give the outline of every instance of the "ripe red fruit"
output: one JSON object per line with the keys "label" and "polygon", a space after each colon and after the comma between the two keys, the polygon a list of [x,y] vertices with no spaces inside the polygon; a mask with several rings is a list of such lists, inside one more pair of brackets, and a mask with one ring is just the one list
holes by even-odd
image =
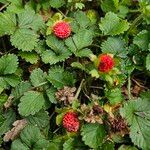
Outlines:
{"label": "ripe red fruit", "polygon": [[69,24],[69,23],[62,21],[58,21],[60,22],[55,23],[53,27],[53,31],[56,36],[62,39],[69,37],[71,33],[71,28]]}
{"label": "ripe red fruit", "polygon": [[77,114],[74,112],[68,112],[64,115],[63,120],[63,127],[66,128],[67,131],[70,132],[77,132],[79,128],[80,125]]}
{"label": "ripe red fruit", "polygon": [[111,71],[114,66],[114,60],[110,55],[106,54],[101,54],[103,55],[100,55],[99,59],[99,63],[98,70],[101,72],[107,72]]}

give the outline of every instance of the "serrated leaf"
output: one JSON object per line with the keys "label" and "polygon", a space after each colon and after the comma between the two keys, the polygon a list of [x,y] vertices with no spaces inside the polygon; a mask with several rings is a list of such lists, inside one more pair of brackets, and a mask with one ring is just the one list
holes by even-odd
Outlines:
{"label": "serrated leaf", "polygon": [[48,146],[48,142],[41,133],[39,128],[35,126],[31,125],[27,125],[29,126],[26,126],[23,130],[20,135],[20,138],[23,144],[27,145],[30,149],[31,145],[33,148],[34,149],[43,149],[47,147]]}
{"label": "serrated leaf", "polygon": [[65,86],[73,86],[75,82],[74,77],[72,74],[66,71],[64,71],[64,69],[58,66],[56,66],[54,67],[49,70],[49,74],[47,78],[49,82],[50,81],[52,84],[52,85],[58,89],[60,89],[64,87]]}
{"label": "serrated leaf", "polygon": [[74,148],[74,139],[73,138],[69,138],[63,145],[63,150],[74,150],[75,146]]}
{"label": "serrated leaf", "polygon": [[60,40],[59,41],[56,37],[52,36],[49,36],[46,41],[47,45],[52,49],[50,50],[43,51],[43,53],[41,55],[42,59],[44,63],[57,64],[55,63],[61,62],[68,58],[70,58],[68,57],[72,54],[71,53],[64,44],[64,42]]}
{"label": "serrated leaf", "polygon": [[77,11],[74,15],[74,17],[77,23],[79,24],[80,28],[86,29],[85,28],[90,25],[90,20],[86,15],[85,13],[81,11]]}
{"label": "serrated leaf", "polygon": [[127,145],[122,145],[117,149],[120,150],[138,150],[136,147]]}
{"label": "serrated leaf", "polygon": [[121,113],[122,117],[124,117],[129,125],[130,125],[130,137],[133,143],[139,147],[143,149],[150,149],[149,141],[150,125],[150,113],[149,106],[150,108],[150,103],[149,99],[140,99],[140,98],[136,100],[131,100],[125,103],[123,108],[121,108]]}
{"label": "serrated leaf", "polygon": [[49,0],[51,7],[56,8],[58,8],[64,5],[65,3],[65,1],[63,0]]}
{"label": "serrated leaf", "polygon": [[57,103],[56,99],[55,94],[57,90],[54,88],[52,87],[46,90],[47,97],[48,95],[49,100],[51,103],[55,103],[56,104]]}
{"label": "serrated leaf", "polygon": [[[93,37],[93,33],[89,30],[82,30],[76,34],[72,37],[68,38],[65,42],[66,46],[67,45],[71,52],[73,52],[75,55],[81,53],[80,55],[82,56],[83,55],[84,57],[84,53],[83,51],[79,51],[85,48],[86,47],[90,46],[92,44],[93,40],[92,41]],[[92,52],[88,50],[88,54]],[[85,55],[87,55],[86,53]]]}
{"label": "serrated leaf", "polygon": [[10,110],[5,114],[5,120],[1,126],[0,127],[0,137],[2,135],[10,129],[12,124],[15,120],[16,118],[16,113],[15,115],[14,111]]}
{"label": "serrated leaf", "polygon": [[22,96],[20,100],[20,104],[18,106],[19,113],[23,116],[26,116],[33,115],[41,110],[44,105],[45,101],[42,93],[35,91],[30,91],[28,92],[27,92],[23,95],[25,96]]}
{"label": "serrated leaf", "polygon": [[30,150],[30,149],[25,143],[23,144],[20,139],[16,139],[18,140],[13,141],[11,146],[11,150]]}
{"label": "serrated leaf", "polygon": [[122,93],[121,89],[117,88],[115,88],[111,90],[107,90],[106,89],[105,94],[109,101],[111,105],[115,105],[123,101],[123,97],[121,91]]}
{"label": "serrated leaf", "polygon": [[82,129],[81,130],[82,139],[86,145],[87,145],[92,148],[97,148],[101,145],[102,145],[104,139],[106,135],[105,128],[104,130],[104,126],[96,123],[97,124],[87,124],[83,125]]}
{"label": "serrated leaf", "polygon": [[101,21],[99,25],[100,29],[103,33],[105,35],[113,35],[111,36],[115,35],[118,35],[122,33],[123,33],[129,29],[129,23],[125,20],[119,18],[115,13],[109,12],[105,15],[105,17],[101,19]]}
{"label": "serrated leaf", "polygon": [[108,39],[101,44],[101,48],[103,53],[110,53],[121,57],[125,57],[127,53],[127,51],[125,45],[125,40],[124,42],[121,38],[117,37],[109,37]]}
{"label": "serrated leaf", "polygon": [[16,18],[15,14],[11,13],[5,11],[4,13],[0,13],[0,36],[2,36],[8,34],[10,35],[11,34],[16,30]]}
{"label": "serrated leaf", "polygon": [[14,34],[12,35],[11,36],[10,41],[11,39],[11,44],[17,48],[23,51],[30,51],[34,49],[37,45],[38,39],[38,35],[33,31],[29,29],[23,28],[25,29],[20,29],[16,30]]}
{"label": "serrated leaf", "polygon": [[18,13],[18,23],[20,28],[23,29],[31,29],[35,31],[35,32],[44,27],[44,23],[42,18],[43,17],[37,14],[34,14],[36,13],[32,10],[30,9],[26,9],[20,13]]}
{"label": "serrated leaf", "polygon": [[150,71],[150,54],[148,54],[146,58],[146,69]]}
{"label": "serrated leaf", "polygon": [[78,57],[88,57],[92,54],[93,54],[91,50],[87,48],[85,48],[83,49],[78,51],[74,54]]}
{"label": "serrated leaf", "polygon": [[16,72],[18,65],[18,59],[16,55],[12,54],[7,54],[9,55],[5,55],[0,58],[0,74],[6,75],[7,74],[11,74]]}
{"label": "serrated leaf", "polygon": [[33,116],[31,115],[26,118],[27,119],[29,124],[34,125],[36,125],[40,128],[45,128],[49,123],[49,117],[47,112],[42,110],[43,111],[41,111],[37,113]]}
{"label": "serrated leaf", "polygon": [[140,49],[144,50],[148,50],[149,49],[150,39],[150,32],[146,30],[142,30],[144,31],[141,31],[138,35],[134,37],[133,43],[139,47]]}
{"label": "serrated leaf", "polygon": [[19,52],[19,56],[21,56],[23,60],[24,58],[26,62],[31,62],[29,63],[34,64],[38,62],[39,58],[38,54],[37,53],[32,51],[33,52],[21,52],[23,51]]}
{"label": "serrated leaf", "polygon": [[44,73],[39,67],[38,69],[34,69],[31,74],[30,77],[31,82],[34,87],[35,85],[35,87],[40,85],[41,84],[46,82],[46,73]]}
{"label": "serrated leaf", "polygon": [[31,89],[31,85],[30,82],[26,81],[27,82],[22,82],[13,89],[11,95],[16,99],[17,99],[22,96],[23,96],[24,93]]}

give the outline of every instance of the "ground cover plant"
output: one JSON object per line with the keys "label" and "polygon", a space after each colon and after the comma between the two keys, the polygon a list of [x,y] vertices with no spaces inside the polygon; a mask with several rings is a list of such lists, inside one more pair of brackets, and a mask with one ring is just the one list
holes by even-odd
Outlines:
{"label": "ground cover plant", "polygon": [[150,150],[150,65],[150,0],[0,0],[0,150],[101,150]]}

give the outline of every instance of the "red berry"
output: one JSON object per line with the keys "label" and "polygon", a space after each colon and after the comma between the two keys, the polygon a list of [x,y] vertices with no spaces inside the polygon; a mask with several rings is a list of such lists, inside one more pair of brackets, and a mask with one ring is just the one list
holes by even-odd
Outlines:
{"label": "red berry", "polygon": [[53,27],[53,31],[56,36],[62,39],[69,37],[71,33],[71,28],[69,24],[69,23],[62,21],[58,21],[60,22],[55,23]]}
{"label": "red berry", "polygon": [[70,132],[77,132],[79,128],[80,125],[77,114],[74,112],[68,112],[64,115],[63,120],[63,127],[66,128],[67,131]]}
{"label": "red berry", "polygon": [[114,66],[114,60],[111,56],[106,54],[102,54],[102,56],[101,54],[99,58],[100,64],[99,62],[98,70],[101,72],[107,72],[111,71]]}

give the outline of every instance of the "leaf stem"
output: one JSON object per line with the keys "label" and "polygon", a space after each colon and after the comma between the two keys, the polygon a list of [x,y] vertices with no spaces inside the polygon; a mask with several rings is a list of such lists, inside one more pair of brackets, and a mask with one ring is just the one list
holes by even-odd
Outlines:
{"label": "leaf stem", "polygon": [[75,96],[75,99],[77,99],[81,91],[83,83],[85,79],[82,79],[82,80],[78,89]]}

